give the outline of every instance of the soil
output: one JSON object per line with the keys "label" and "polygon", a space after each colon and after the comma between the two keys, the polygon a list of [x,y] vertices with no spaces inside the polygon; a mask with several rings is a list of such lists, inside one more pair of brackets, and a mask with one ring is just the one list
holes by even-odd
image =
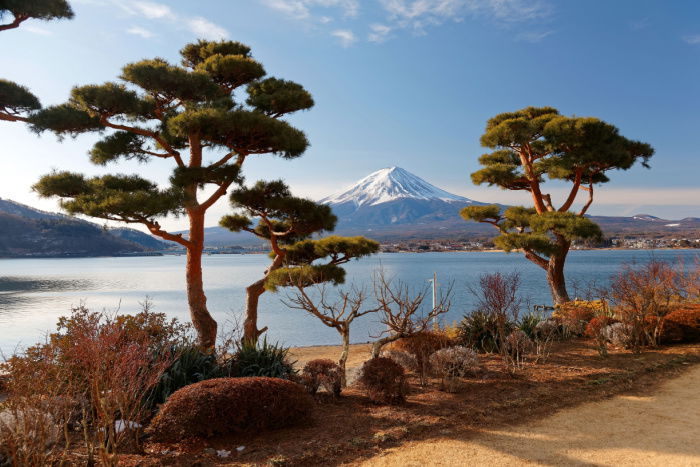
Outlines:
{"label": "soil", "polygon": [[[698,415],[697,396],[678,399],[684,389],[689,397],[694,388],[688,382],[661,384],[673,377],[700,363],[700,344],[682,345],[648,350],[639,354],[617,349],[606,358],[599,357],[592,341],[576,340],[554,344],[549,358],[543,363],[530,363],[513,373],[495,356],[482,356],[482,370],[464,381],[460,392],[452,394],[441,391],[437,380],[431,380],[423,388],[416,378],[411,378],[412,391],[405,404],[398,406],[372,405],[359,388],[349,387],[338,400],[327,394],[319,394],[317,408],[310,421],[294,428],[244,436],[232,436],[170,445],[146,443],[146,455],[123,457],[124,465],[220,465],[243,464],[274,465],[343,465],[367,462],[382,465],[403,465],[480,463],[475,456],[482,455],[502,464],[527,461],[554,464],[598,464],[593,454],[602,449],[614,456],[612,463],[624,463],[640,452],[692,456],[698,453],[685,446],[683,430],[697,439],[698,420],[688,418],[676,426],[666,411]],[[299,365],[313,358],[338,358],[339,347],[311,347],[293,350],[292,355]],[[628,442],[615,435],[630,429],[641,430],[645,425],[650,431],[647,436],[658,436],[653,444],[640,440]],[[352,346],[348,368],[356,367],[369,356],[369,344]],[[661,391],[654,401],[661,401],[647,412],[647,399],[654,388]],[[678,465],[693,457],[667,457],[667,464]],[[592,405],[574,406],[602,400],[603,414]],[[231,451],[229,458],[219,458],[213,450]],[[622,393],[630,395],[605,400]],[[635,459],[646,464],[645,457]],[[634,413],[634,419],[624,419]]]}
{"label": "soil", "polygon": [[455,437],[443,436],[430,440],[406,443],[386,451],[362,464],[368,466],[464,465],[467,458],[470,465],[563,465],[628,466],[649,465],[700,466],[700,369],[696,366],[679,377],[663,383],[658,389],[639,391],[599,402],[590,403],[564,410],[542,420],[517,426],[483,430],[475,436],[459,439]]}

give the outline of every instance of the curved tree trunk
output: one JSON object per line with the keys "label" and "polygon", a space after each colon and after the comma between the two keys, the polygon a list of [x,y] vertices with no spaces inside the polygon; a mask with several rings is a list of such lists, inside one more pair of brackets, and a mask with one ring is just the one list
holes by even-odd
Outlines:
{"label": "curved tree trunk", "polygon": [[258,337],[267,330],[267,326],[262,329],[257,329],[258,312],[259,298],[265,291],[265,281],[271,272],[280,268],[283,264],[283,257],[277,255],[270,266],[265,272],[264,277],[250,285],[246,289],[246,316],[244,322],[244,330],[243,341],[250,343],[257,343]]}
{"label": "curved tree trunk", "polygon": [[204,244],[204,213],[189,212],[190,224],[190,245],[187,249],[186,274],[187,298],[192,322],[198,334],[199,344],[202,348],[209,349],[215,347],[217,332],[217,324],[208,311],[206,304],[206,297],[204,292],[202,274],[202,256]]}
{"label": "curved tree trunk", "polygon": [[546,269],[547,279],[550,289],[553,301],[555,305],[566,303],[570,300],[566,287],[564,272],[565,259],[568,252],[568,248],[566,248],[563,253],[558,253],[551,256]]}
{"label": "curved tree trunk", "polygon": [[246,316],[244,322],[244,332],[243,339],[245,342],[255,344],[261,334],[265,332],[268,328],[258,329],[257,327],[258,309],[259,298],[265,291],[264,286],[265,278],[263,278],[250,285],[246,289]]}

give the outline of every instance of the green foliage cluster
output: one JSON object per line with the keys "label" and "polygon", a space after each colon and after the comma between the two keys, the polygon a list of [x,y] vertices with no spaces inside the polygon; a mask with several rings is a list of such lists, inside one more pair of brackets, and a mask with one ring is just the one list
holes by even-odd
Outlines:
{"label": "green foliage cluster", "polygon": [[4,17],[6,13],[12,14],[15,19],[27,19],[31,18],[43,20],[64,19],[72,19],[74,14],[67,0],[0,0],[0,18]]}
{"label": "green foliage cluster", "polygon": [[[616,169],[626,170],[639,160],[645,167],[654,150],[648,144],[628,139],[620,135],[616,127],[596,118],[586,117],[565,117],[552,107],[528,107],[517,111],[499,114],[488,121],[480,142],[483,146],[495,150],[481,156],[479,162],[485,167],[471,175],[475,184],[485,183],[507,189],[530,191],[532,182],[541,181],[545,178],[573,181],[578,178],[591,183],[603,183],[609,181],[604,172]],[[530,156],[531,162],[522,157],[525,152]]]}
{"label": "green foliage cluster", "polygon": [[[271,153],[284,158],[299,157],[309,145],[305,134],[279,118],[293,112],[310,108],[314,104],[310,94],[298,84],[274,78],[265,78],[265,70],[250,54],[250,48],[236,41],[200,41],[183,47],[181,64],[172,64],[160,58],[144,60],[124,66],[119,82],[74,87],[67,103],[49,107],[30,116],[29,120],[35,132],[52,131],[59,136],[109,130],[91,149],[90,158],[93,163],[103,165],[123,159],[133,159],[144,162],[157,158],[172,159],[175,163],[169,187],[162,188],[138,175],[111,175],[88,178],[67,172],[57,172],[43,177],[33,188],[42,196],[61,198],[63,207],[71,212],[105,219],[144,223],[150,228],[155,226],[155,219],[169,214],[181,215],[186,208],[209,207],[232,183],[242,183],[241,166],[246,157],[253,154]],[[212,184],[222,189],[201,204],[196,198],[197,189]],[[213,163],[204,162],[207,151],[217,155]],[[248,90],[248,99],[238,97],[241,86]],[[151,230],[159,234],[159,226]]]}
{"label": "green foliage cluster", "polygon": [[561,245],[557,242],[557,238],[563,239],[567,242],[582,239],[588,239],[601,240],[603,235],[599,226],[588,218],[569,212],[549,211],[539,214],[534,208],[510,207],[503,210],[499,205],[488,205],[486,206],[469,206],[462,209],[461,214],[464,219],[495,224],[501,233],[494,239],[494,243],[497,247],[506,251],[521,250],[532,251],[547,257],[560,251]]}
{"label": "green foliage cluster", "polygon": [[265,338],[261,343],[252,343],[244,340],[229,363],[230,371],[232,376],[241,377],[261,376],[277,378],[288,379],[297,372],[288,358],[289,349],[276,344],[269,344]]}

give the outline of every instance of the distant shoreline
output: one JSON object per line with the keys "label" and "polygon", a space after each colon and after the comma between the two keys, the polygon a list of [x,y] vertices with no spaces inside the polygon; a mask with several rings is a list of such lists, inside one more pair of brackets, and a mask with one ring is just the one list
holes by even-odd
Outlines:
{"label": "distant shoreline", "polygon": [[[88,255],[84,256],[70,255],[63,256],[59,255],[49,256],[1,256],[0,260],[21,259],[75,259],[98,258],[132,258],[155,257],[184,256],[185,252],[180,253],[164,252],[156,252],[149,254],[135,255]],[[659,247],[661,248],[607,248],[589,248],[573,249],[569,252],[578,251],[680,251],[691,251],[696,250],[700,255],[700,248],[681,247],[677,248]],[[470,249],[466,250],[440,250],[418,251],[384,251],[380,253],[393,254],[414,254],[437,253],[506,253],[501,249]],[[268,252],[257,251],[253,252],[203,254],[206,256],[250,255],[266,255]],[[520,253],[520,250],[514,250],[509,253]]]}

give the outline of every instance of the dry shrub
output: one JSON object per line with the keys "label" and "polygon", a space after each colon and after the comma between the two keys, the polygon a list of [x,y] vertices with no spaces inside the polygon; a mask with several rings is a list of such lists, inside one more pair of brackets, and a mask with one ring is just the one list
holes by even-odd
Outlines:
{"label": "dry shrub", "polygon": [[527,356],[531,354],[536,350],[534,342],[528,337],[526,333],[519,329],[517,329],[507,336],[504,345],[504,351],[503,353],[506,360],[510,365],[511,369],[517,369],[521,368]]}
{"label": "dry shrub", "polygon": [[595,340],[598,352],[602,356],[607,356],[608,331],[607,330],[608,326],[617,322],[615,319],[605,316],[596,316],[587,324],[584,335]]}
{"label": "dry shrub", "polygon": [[178,441],[192,437],[204,438],[226,434],[282,428],[292,425],[304,420],[310,413],[314,402],[301,385],[287,380],[267,377],[243,377],[241,378],[219,378],[202,381],[185,387],[175,392],[162,407],[152,422],[148,430],[157,441]]}
{"label": "dry shrub", "polygon": [[391,359],[380,357],[376,357],[365,362],[361,368],[358,381],[368,396],[371,400],[378,403],[397,404],[404,402],[407,390],[407,386],[403,368]]}
{"label": "dry shrub", "polygon": [[430,356],[429,360],[432,373],[436,376],[441,378],[441,385],[443,389],[449,392],[456,392],[460,385],[460,379],[475,371],[479,365],[477,354],[473,349],[463,346],[455,346],[436,351]]}
{"label": "dry shrub", "polygon": [[332,394],[336,397],[340,395],[342,387],[342,370],[340,366],[334,362],[328,359],[316,359],[308,362],[304,367],[302,371],[301,378],[302,383],[310,394],[315,394],[320,387],[324,388],[327,392]]}
{"label": "dry shrub", "polygon": [[565,334],[569,336],[583,336],[589,322],[595,317],[605,314],[608,308],[606,303],[602,300],[593,300],[589,301],[583,300],[575,300],[563,304],[557,305],[555,311],[552,315],[564,328]]}
{"label": "dry shrub", "polygon": [[426,375],[429,373],[429,357],[436,351],[453,345],[454,343],[446,334],[440,331],[422,331],[411,336],[400,339],[388,345],[389,349],[406,352],[414,356],[416,360],[416,369],[422,385],[424,384]]}
{"label": "dry shrub", "polygon": [[14,421],[22,421],[21,415],[39,411],[46,414],[67,433],[68,429],[77,429],[82,433],[88,456],[88,463],[93,463],[96,455],[104,465],[116,465],[120,451],[139,449],[140,427],[151,414],[145,400],[170,362],[168,353],[158,351],[169,341],[163,333],[156,339],[151,329],[143,330],[137,325],[125,324],[142,322],[165,323],[165,315],[155,315],[146,310],[132,319],[117,319],[106,313],[91,312],[83,307],[72,310],[72,316],[59,319],[57,332],[49,336],[46,343],[30,347],[21,355],[16,355],[8,359],[4,366],[9,375],[9,397],[7,404],[15,410]]}
{"label": "dry shrub", "polygon": [[505,339],[517,325],[523,300],[519,295],[519,290],[521,282],[520,275],[516,272],[505,274],[499,273],[485,274],[480,277],[478,287],[469,287],[476,300],[476,309],[470,314],[465,316],[460,325],[461,340],[463,344],[484,352],[503,352]]}
{"label": "dry shrub", "polygon": [[646,345],[655,346],[659,343],[660,334],[664,316],[670,311],[673,304],[686,298],[684,279],[685,275],[672,267],[668,262],[652,261],[643,266],[635,268],[626,264],[613,279],[609,294],[615,306],[615,316],[624,326],[618,327],[620,331],[627,331],[628,335],[624,339],[626,347],[638,352]]}
{"label": "dry shrub", "polygon": [[693,342],[700,341],[700,304],[688,304],[667,314],[664,318],[661,328],[661,342],[665,343],[684,342]]}
{"label": "dry shrub", "polygon": [[404,368],[405,372],[411,372],[418,371],[419,366],[416,357],[412,354],[408,352],[400,350],[388,349],[382,351],[380,355],[381,357],[388,358],[392,360],[400,365]]}

